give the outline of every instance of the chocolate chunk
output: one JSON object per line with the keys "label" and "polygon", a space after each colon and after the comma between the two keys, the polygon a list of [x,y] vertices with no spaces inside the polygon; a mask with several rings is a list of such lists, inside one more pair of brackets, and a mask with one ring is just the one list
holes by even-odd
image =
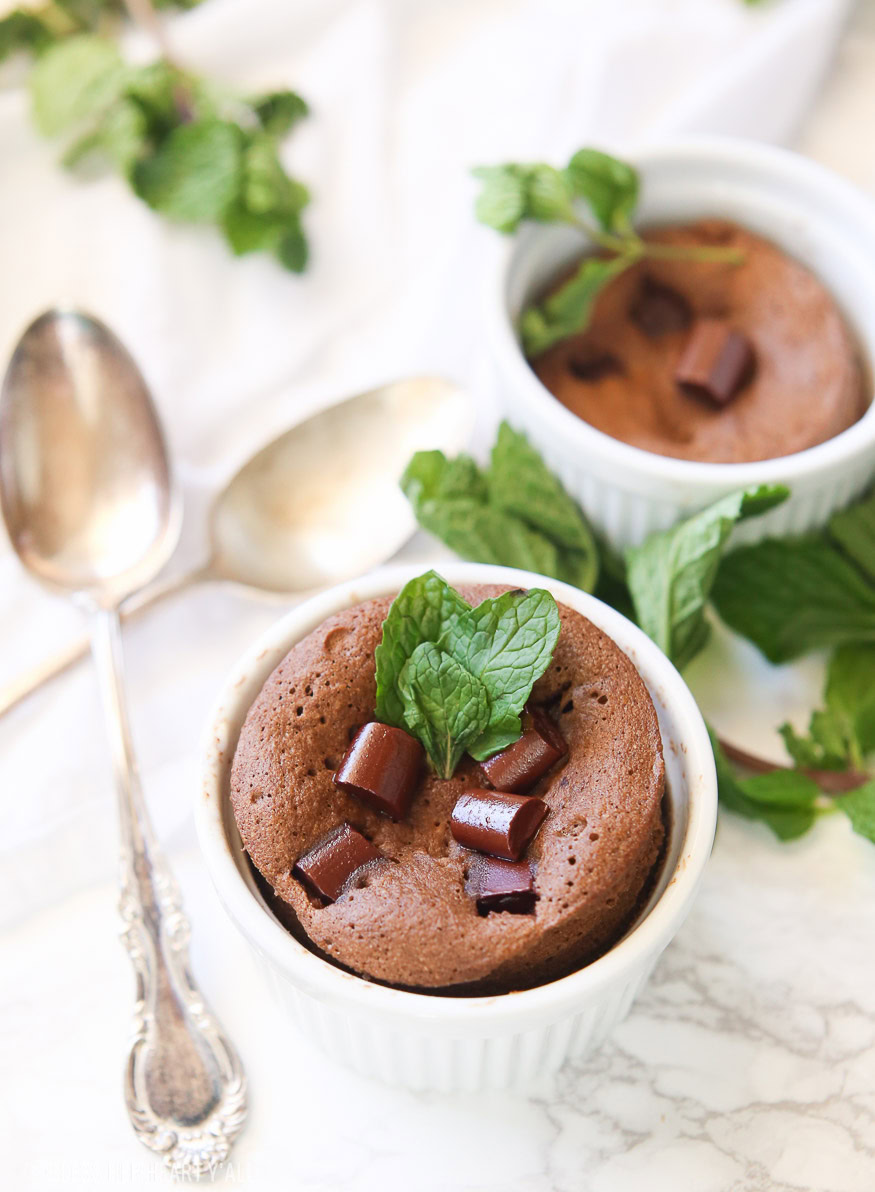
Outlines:
{"label": "chocolate chunk", "polygon": [[351,876],[359,869],[384,855],[374,845],[348,823],[344,823],[335,829],[295,862],[292,873],[311,893],[328,903],[334,902],[340,895]]}
{"label": "chocolate chunk", "polygon": [[689,304],[685,298],[675,290],[650,278],[645,278],[634,303],[630,310],[630,318],[648,338],[660,338],[668,334],[686,330],[691,323],[692,315]]}
{"label": "chocolate chunk", "polygon": [[569,358],[568,363],[569,370],[577,379],[589,383],[595,383],[609,375],[622,373],[624,371],[621,363],[615,356],[606,351],[579,351]]}
{"label": "chocolate chunk", "polygon": [[463,793],[456,802],[452,813],[450,827],[455,840],[466,847],[512,861],[518,861],[542,824],[549,810],[541,799],[496,791],[475,790]]}
{"label": "chocolate chunk", "polygon": [[466,892],[476,899],[478,912],[483,916],[491,911],[527,914],[533,912],[536,898],[531,867],[528,861],[513,862],[480,855],[472,860],[466,885]]}
{"label": "chocolate chunk", "polygon": [[334,776],[334,783],[345,792],[358,798],[369,806],[397,821],[406,816],[419,777],[423,756],[423,748],[417,740],[402,730],[377,722],[368,722],[356,733]]}
{"label": "chocolate chunk", "polygon": [[675,372],[676,383],[690,396],[706,399],[723,406],[743,387],[753,373],[755,361],[753,349],[746,336],[732,328],[724,319],[705,318],[696,321]]}
{"label": "chocolate chunk", "polygon": [[531,789],[552,766],[568,753],[567,746],[560,730],[546,714],[539,709],[525,711],[523,717],[523,734],[517,742],[480,764],[480,770],[487,782],[495,789],[519,794]]}

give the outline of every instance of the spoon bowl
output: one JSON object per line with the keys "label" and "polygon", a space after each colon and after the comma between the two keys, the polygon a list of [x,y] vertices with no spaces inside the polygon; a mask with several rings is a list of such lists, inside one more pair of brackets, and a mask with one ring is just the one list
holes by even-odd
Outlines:
{"label": "spoon bowl", "polygon": [[165,442],[148,390],[130,355],[112,332],[99,321],[72,310],[55,310],[44,313],[26,330],[11,359],[0,398],[0,499],[11,542],[26,568],[51,588],[78,594],[106,607],[113,605],[151,578],[171,554],[179,531],[179,505],[172,481]]}
{"label": "spoon bowl", "polygon": [[415,518],[397,482],[412,454],[422,448],[437,448],[452,452],[463,446],[470,420],[470,400],[459,386],[444,378],[423,376],[396,381],[352,397],[319,412],[271,441],[239,469],[212,504],[210,574],[259,590],[286,594],[331,585],[361,574],[391,557],[415,531]]}

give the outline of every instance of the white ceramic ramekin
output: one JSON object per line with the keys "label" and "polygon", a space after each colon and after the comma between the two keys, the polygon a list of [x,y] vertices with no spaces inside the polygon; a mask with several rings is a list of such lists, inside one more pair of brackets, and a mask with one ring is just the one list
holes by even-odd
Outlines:
{"label": "white ceramic ramekin", "polygon": [[[522,354],[514,327],[520,312],[536,292],[582,251],[581,235],[568,227],[529,224],[507,247],[488,289],[486,319],[503,402],[511,423],[525,431],[597,528],[617,547],[637,544],[652,531],[665,528],[730,491],[765,483],[785,482],[793,493],[787,502],[742,528],[746,540],[803,532],[824,523],[830,514],[859,495],[875,474],[875,403],[857,424],[822,445],[779,459],[746,464],[710,464],[664,457],[620,442],[591,427],[559,403],[535,376]],[[630,155],[641,173],[642,191],[638,220],[641,224],[682,221],[703,216],[725,216],[769,238],[819,276],[836,297],[858,337],[868,364],[875,361],[875,206],[854,187],[808,159],[788,151],[753,142],[699,138],[668,143]]]}
{"label": "white ceramic ramekin", "polygon": [[659,956],[679,928],[690,907],[713,842],[717,800],[714,763],[704,722],[683,679],[648,637],[617,612],[575,588],[527,572],[455,561],[440,569],[451,584],[496,583],[549,588],[558,599],[586,615],[614,639],[638,667],[656,705],[663,739],[672,809],[670,845],[657,888],[635,925],[607,954],[576,973],[536,989],[485,998],[452,998],[406,992],[374,984],[338,969],[306,949],[277,922],[260,895],[243,852],[229,803],[229,776],[238,734],[249,707],[271,671],[296,642],[335,612],[366,599],[396,593],[420,568],[388,568],[328,591],[291,611],[253,645],[227,678],[206,738],[203,786],[197,799],[196,822],[205,861],[223,904],[259,958],[275,994],[293,1019],[330,1054],[362,1073],[416,1089],[465,1090],[519,1086],[532,1077],[556,1070],[567,1057],[589,1053],[624,1016]]}

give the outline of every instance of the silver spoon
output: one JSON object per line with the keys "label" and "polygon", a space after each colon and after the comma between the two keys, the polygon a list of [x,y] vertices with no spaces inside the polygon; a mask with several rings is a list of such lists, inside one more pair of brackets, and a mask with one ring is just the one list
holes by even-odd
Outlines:
{"label": "silver spoon", "polygon": [[[464,447],[472,421],[472,401],[456,383],[433,376],[404,379],[352,397],[312,416],[273,440],[241,467],[212,502],[209,519],[210,554],[207,562],[191,571],[151,585],[124,602],[125,617],[195,583],[211,580],[229,580],[255,593],[291,594],[328,586],[363,573],[391,557],[413,533],[416,523],[397,481],[414,450],[436,447],[452,453]],[[0,689],[0,716],[52,677],[63,672],[88,652],[88,638],[83,636]]]}
{"label": "silver spoon", "polygon": [[240,1062],[190,975],[187,948],[190,931],[175,882],[159,850],[148,819],[132,749],[122,687],[118,603],[159,571],[174,547],[179,529],[179,509],[162,433],[148,391],[132,359],[105,325],[78,312],[57,310],[45,313],[28,328],[14,352],[0,395],[0,503],[11,541],[24,566],[48,588],[70,595],[90,616],[93,648],[112,746],[122,839],[120,909],[124,924],[122,936],[135,967],[137,996],[133,1041],[125,1073],[126,1103],[136,1135],[178,1174],[204,1173],[224,1161],[246,1115],[246,1083]]}

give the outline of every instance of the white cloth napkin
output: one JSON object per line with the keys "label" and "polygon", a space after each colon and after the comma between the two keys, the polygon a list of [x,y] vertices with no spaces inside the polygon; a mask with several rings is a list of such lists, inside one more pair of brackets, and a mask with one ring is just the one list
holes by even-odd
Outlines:
{"label": "white cloth napkin", "polygon": [[[314,114],[287,143],[287,162],[314,190],[307,221],[313,266],[299,279],[265,259],[233,260],[213,231],[171,227],[139,203],[115,177],[81,184],[58,169],[56,147],[39,140],[28,124],[26,96],[14,85],[0,91],[0,357],[4,361],[29,318],[60,299],[81,304],[105,318],[129,345],[153,386],[187,490],[189,506],[176,568],[195,562],[204,551],[202,513],[207,495],[257,443],[321,404],[395,374],[435,369],[467,381],[485,427],[493,416],[482,356],[479,305],[481,274],[493,237],[473,222],[471,165],[509,158],[564,159],[574,148],[697,130],[783,139],[791,135],[827,68],[851,0],[777,0],[752,9],[735,0],[479,0],[210,0],[168,24],[178,57],[243,88],[294,86],[310,100]],[[3,811],[0,817],[0,921],[12,924],[113,873],[115,818],[94,683],[84,666],[1,721]],[[188,845],[199,736],[221,675],[241,649],[278,611],[213,585],[156,611],[126,633],[131,711],[148,795],[161,835],[171,850]],[[8,678],[80,628],[78,615],[27,581],[5,543],[0,559],[1,678]],[[143,39],[131,37],[132,52],[144,53]]]}

